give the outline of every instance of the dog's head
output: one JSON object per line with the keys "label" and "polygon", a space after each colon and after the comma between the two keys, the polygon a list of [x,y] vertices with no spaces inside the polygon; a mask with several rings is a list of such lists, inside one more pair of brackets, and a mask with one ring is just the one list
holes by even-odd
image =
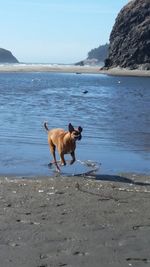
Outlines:
{"label": "dog's head", "polygon": [[71,123],[69,123],[68,128],[69,131],[71,135],[71,137],[74,141],[81,140],[82,136],[81,134],[82,130],[83,130],[81,126],[80,126],[76,129],[73,127]]}

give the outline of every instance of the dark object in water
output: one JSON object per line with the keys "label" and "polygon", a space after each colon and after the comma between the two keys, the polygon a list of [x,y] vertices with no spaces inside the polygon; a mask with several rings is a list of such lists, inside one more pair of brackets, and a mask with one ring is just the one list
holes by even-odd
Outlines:
{"label": "dark object in water", "polygon": [[82,92],[84,93],[82,94],[87,94],[89,92],[86,90]]}
{"label": "dark object in water", "polygon": [[76,74],[81,74],[81,72],[76,72]]}

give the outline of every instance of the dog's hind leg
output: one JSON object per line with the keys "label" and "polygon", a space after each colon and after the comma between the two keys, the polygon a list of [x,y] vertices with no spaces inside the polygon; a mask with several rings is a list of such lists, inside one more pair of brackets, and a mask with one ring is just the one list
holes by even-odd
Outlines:
{"label": "dog's hind leg", "polygon": [[55,164],[57,172],[58,171],[60,171],[60,169],[57,163],[55,152],[56,148],[52,141],[50,139],[49,141],[49,145],[51,154],[52,154],[54,162],[53,160],[54,165]]}

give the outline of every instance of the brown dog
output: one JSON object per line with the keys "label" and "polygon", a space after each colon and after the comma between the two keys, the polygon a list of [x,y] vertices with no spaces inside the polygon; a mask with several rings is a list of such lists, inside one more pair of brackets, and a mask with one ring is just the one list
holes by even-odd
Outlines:
{"label": "brown dog", "polygon": [[61,165],[66,165],[66,163],[64,157],[65,154],[71,154],[72,158],[70,164],[72,164],[76,161],[75,156],[76,142],[77,140],[81,140],[82,136],[81,134],[82,130],[82,127],[79,126],[78,129],[74,129],[74,128],[70,122],[68,126],[68,131],[63,131],[65,130],[57,128],[55,129],[49,130],[46,122],[45,121],[44,126],[45,128],[48,133],[48,142],[52,156],[53,156],[55,166],[56,166],[57,171],[60,171],[60,169],[57,163],[55,152],[56,147],[60,156]]}

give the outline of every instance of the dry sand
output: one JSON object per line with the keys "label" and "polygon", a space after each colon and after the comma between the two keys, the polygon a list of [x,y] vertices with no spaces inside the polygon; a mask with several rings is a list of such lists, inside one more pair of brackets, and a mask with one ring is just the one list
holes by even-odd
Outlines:
{"label": "dry sand", "polygon": [[0,177],[0,267],[55,267],[59,266],[82,267],[101,267],[150,266],[150,254],[149,250],[150,238],[150,176],[126,174],[117,176],[101,175],[95,178],[93,177],[43,177],[30,179],[28,178],[12,178]]}
{"label": "dry sand", "polygon": [[96,66],[76,66],[72,65],[68,66],[62,65],[57,65],[29,64],[28,65],[24,64],[14,64],[16,65],[7,64],[5,65],[0,65],[0,72],[58,72],[73,73],[80,74],[84,73],[103,74],[119,76],[143,76],[150,77],[150,71],[140,70],[132,70],[117,68],[106,70],[101,70],[100,67]]}

